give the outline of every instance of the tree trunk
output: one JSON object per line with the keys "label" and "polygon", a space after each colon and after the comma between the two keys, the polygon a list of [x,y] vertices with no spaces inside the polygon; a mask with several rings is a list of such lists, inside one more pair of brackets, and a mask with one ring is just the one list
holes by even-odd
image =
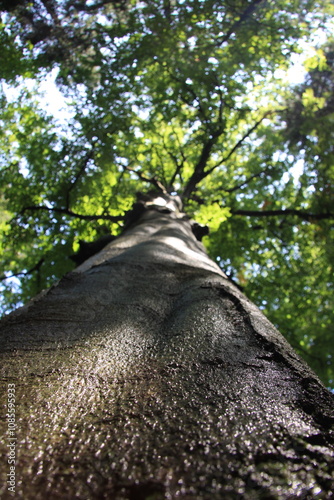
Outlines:
{"label": "tree trunk", "polygon": [[[202,245],[193,235],[190,222],[180,211],[176,198],[164,196],[159,199],[148,199],[131,214],[142,213],[124,233],[46,292],[2,321],[2,436],[1,499],[20,498],[27,500],[120,499],[146,500],[173,499],[244,499],[333,498],[334,440],[330,428],[334,421],[333,397],[259,310],[242,295],[207,256]],[[15,496],[9,489],[14,482]],[[16,465],[9,463],[15,457]]]}

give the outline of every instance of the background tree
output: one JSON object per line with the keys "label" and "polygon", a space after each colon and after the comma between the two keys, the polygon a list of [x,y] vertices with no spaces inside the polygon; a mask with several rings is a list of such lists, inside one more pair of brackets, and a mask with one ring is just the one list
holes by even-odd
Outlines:
{"label": "background tree", "polygon": [[[307,62],[309,75],[300,87],[289,89],[282,72],[290,66],[292,54],[301,52],[301,40],[310,39],[315,29],[324,28],[333,8],[326,2],[304,1],[293,7],[286,0],[273,3],[256,0],[235,2],[81,2],[3,2],[1,35],[5,48],[1,63],[3,80],[19,89],[13,100],[6,85],[2,88],[1,183],[4,311],[36,294],[74,266],[68,256],[79,249],[79,240],[91,241],[107,233],[119,234],[124,224],[124,215],[135,199],[135,193],[152,187],[181,195],[188,215],[210,226],[210,236],[204,240],[211,255],[219,264],[269,316],[328,385],[333,379],[331,329],[333,323],[332,290],[333,263],[332,228],[333,212],[331,192],[332,173],[331,146],[331,124],[332,63],[330,43]],[[72,109],[71,119],[59,126],[41,109],[37,99],[38,84],[50,70],[56,72],[58,84]],[[304,172],[297,177],[296,164]]]}

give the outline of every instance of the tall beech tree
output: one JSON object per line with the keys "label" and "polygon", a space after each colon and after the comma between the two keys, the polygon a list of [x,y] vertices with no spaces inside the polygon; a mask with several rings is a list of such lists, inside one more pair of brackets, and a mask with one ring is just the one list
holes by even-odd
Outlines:
{"label": "tall beech tree", "polygon": [[[174,195],[143,196],[129,214],[127,230],[32,302],[8,316],[2,323],[2,385],[15,384],[17,444],[16,449],[16,496],[27,499],[89,499],[246,498],[331,498],[334,481],[333,396],[294,352],[284,339],[253,304],[227,279],[193,235],[200,230],[181,210],[181,200]],[[11,498],[6,481],[6,467],[2,467],[1,497]],[[4,456],[8,451],[5,439],[2,444]]]}
{"label": "tall beech tree", "polygon": [[[333,42],[331,37],[306,58],[304,83],[288,85],[287,70],[319,27],[325,37],[333,7],[326,2],[248,1],[214,1],[86,2],[38,0],[29,2],[1,2],[1,105],[0,160],[3,312],[7,312],[44,290],[48,290],[2,321],[4,349],[3,381],[16,384],[18,426],[21,440],[17,447],[17,493],[25,498],[153,498],[287,498],[292,495],[326,499],[333,488],[332,397],[241,290],[262,309],[328,386],[333,385],[333,213]],[[66,116],[59,122],[43,109],[38,86],[51,73],[66,101]]]}
{"label": "tall beech tree", "polygon": [[[0,151],[2,195],[0,199],[1,219],[3,312],[24,302],[74,268],[69,256],[79,248],[79,240],[91,242],[103,235],[121,233],[125,212],[133,205],[136,192],[158,188],[181,195],[187,214],[210,227],[210,236],[203,240],[211,257],[262,309],[328,386],[333,386],[333,202],[332,120],[333,64],[330,35],[327,44],[311,53],[305,64],[309,75],[301,85],[289,88],[285,74],[293,58],[320,27],[324,36],[333,5],[328,2],[304,1],[298,3],[254,1],[224,2],[207,1],[85,2],[37,0],[30,2],[2,2],[1,42],[1,77],[7,86],[2,87]],[[38,103],[38,85],[51,71],[67,101],[67,118],[58,123]],[[7,90],[16,86],[16,94]]]}

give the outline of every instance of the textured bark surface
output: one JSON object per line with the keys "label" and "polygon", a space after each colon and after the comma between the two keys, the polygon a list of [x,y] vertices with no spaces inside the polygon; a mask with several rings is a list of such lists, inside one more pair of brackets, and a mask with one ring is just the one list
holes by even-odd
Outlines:
{"label": "textured bark surface", "polygon": [[[201,244],[193,236],[190,224],[172,201],[163,208],[163,200],[148,203],[140,218],[121,236],[65,277],[47,292],[1,322],[2,435],[6,435],[6,411],[7,383],[15,383],[17,436],[16,493],[12,496],[6,485],[7,463],[2,461],[0,498],[49,499],[131,499],[136,500],[183,499],[245,499],[332,498],[334,483],[333,397],[257,308],[242,295],[207,256]],[[7,457],[6,441],[2,445],[2,456]]]}

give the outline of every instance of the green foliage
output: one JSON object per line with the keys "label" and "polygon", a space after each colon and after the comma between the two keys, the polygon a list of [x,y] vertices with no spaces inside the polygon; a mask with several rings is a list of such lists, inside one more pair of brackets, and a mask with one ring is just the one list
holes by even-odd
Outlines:
{"label": "green foliage", "polygon": [[0,44],[1,48],[0,59],[0,69],[1,79],[7,82],[14,83],[18,76],[23,76],[27,78],[33,77],[36,71],[35,64],[31,57],[31,45],[27,44],[20,44],[15,36],[11,31],[9,26],[0,21]]}
{"label": "green foliage", "polygon": [[[3,9],[0,39],[3,43],[1,79],[16,88],[3,87],[1,95],[0,162],[0,185],[1,247],[4,311],[27,300],[73,267],[69,257],[77,249],[79,239],[91,241],[104,234],[121,232],[124,215],[135,199],[135,192],[158,187],[181,194],[188,214],[211,228],[206,244],[211,255],[262,309],[328,384],[333,384],[331,328],[333,323],[332,289],[333,285],[333,119],[333,47],[330,38],[307,59],[305,83],[289,87],[284,73],[291,63],[291,58],[319,27],[327,26],[333,9],[327,2],[304,0],[300,2],[249,0],[231,2],[210,0],[130,2],[17,2]],[[71,108],[71,114],[60,124],[41,108],[38,84],[50,70],[57,71],[57,83]]]}

